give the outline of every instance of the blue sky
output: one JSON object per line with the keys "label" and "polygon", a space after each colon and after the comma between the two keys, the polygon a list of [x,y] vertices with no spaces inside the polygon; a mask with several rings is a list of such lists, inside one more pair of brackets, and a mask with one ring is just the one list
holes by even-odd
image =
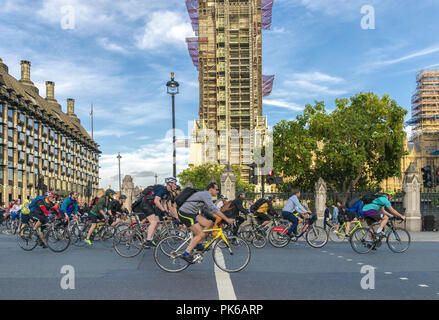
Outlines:
{"label": "blue sky", "polygon": [[[121,152],[122,174],[132,174],[136,184],[147,185],[153,182],[152,172],[158,172],[160,182],[172,172],[172,146],[170,142],[171,115],[170,98],[166,93],[165,83],[173,71],[181,86],[180,94],[176,98],[177,127],[181,138],[188,135],[188,122],[198,117],[198,76],[187,51],[184,39],[193,35],[183,0],[150,1],[146,0],[94,0],[46,0],[42,1],[0,0],[0,56],[9,67],[9,73],[20,79],[20,60],[31,60],[31,79],[45,97],[45,80],[55,81],[55,97],[66,112],[66,98],[75,98],[75,110],[85,128],[90,132],[90,104],[94,104],[94,133],[102,151],[100,175],[102,188],[109,185],[117,187],[117,152]],[[411,1],[406,0],[274,0],[272,30],[263,32],[263,74],[276,74],[272,95],[264,99],[264,111],[271,126],[283,119],[294,119],[306,103],[325,100],[328,110],[334,109],[335,98],[349,97],[359,92],[372,91],[380,95],[388,94],[403,107],[410,111],[410,100],[415,88],[415,73],[424,68],[439,67],[439,3],[435,0]],[[365,30],[360,26],[363,15],[360,8],[369,4],[375,9],[375,30]],[[186,167],[188,160],[188,150],[178,148],[178,172]],[[67,19],[73,7],[75,20],[73,29],[64,28],[71,20]]]}

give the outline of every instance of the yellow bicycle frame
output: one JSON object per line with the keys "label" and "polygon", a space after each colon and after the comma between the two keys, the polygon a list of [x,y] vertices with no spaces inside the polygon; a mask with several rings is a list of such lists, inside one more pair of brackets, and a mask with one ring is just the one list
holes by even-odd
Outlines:
{"label": "yellow bicycle frame", "polygon": [[204,246],[204,249],[208,248],[213,242],[220,238],[229,246],[229,244],[226,237],[225,236],[222,228],[217,228],[213,229],[207,229],[202,231],[205,232],[217,232],[214,238]]}
{"label": "yellow bicycle frame", "polygon": [[[352,221],[351,224],[351,231],[350,229],[349,235],[351,235],[358,227],[361,228],[362,228],[362,225],[360,220],[356,220],[358,221]],[[337,232],[337,235],[344,235],[347,233],[340,233],[340,230],[343,230],[343,226],[345,231],[346,229],[347,224],[345,221],[339,228]],[[355,225],[354,227],[352,226]]]}

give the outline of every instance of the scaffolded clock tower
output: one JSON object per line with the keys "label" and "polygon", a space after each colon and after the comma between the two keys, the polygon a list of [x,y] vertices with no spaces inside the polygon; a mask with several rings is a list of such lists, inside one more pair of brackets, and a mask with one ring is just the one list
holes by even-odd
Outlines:
{"label": "scaffolded clock tower", "polygon": [[262,97],[271,94],[274,76],[262,76],[262,29],[270,29],[273,0],[185,0],[196,37],[186,39],[192,60],[199,73],[199,119],[195,120],[192,134],[190,162],[195,165],[210,162],[228,163],[241,165],[245,177],[246,168],[242,165],[253,163],[254,159],[253,150],[262,144],[267,128],[267,120],[262,111]]}

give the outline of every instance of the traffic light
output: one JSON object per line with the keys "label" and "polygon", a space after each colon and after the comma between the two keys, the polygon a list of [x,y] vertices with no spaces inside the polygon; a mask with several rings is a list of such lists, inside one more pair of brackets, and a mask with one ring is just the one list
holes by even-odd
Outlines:
{"label": "traffic light", "polygon": [[266,178],[267,185],[268,184],[282,184],[283,182],[283,178],[281,177],[276,177],[274,171],[272,170],[270,170],[267,175]]}
{"label": "traffic light", "polygon": [[431,166],[425,166],[427,167],[423,167],[421,170],[423,173],[423,183],[424,187],[429,188],[433,187],[432,186],[432,171]]}
{"label": "traffic light", "polygon": [[435,179],[436,185],[439,185],[439,169],[436,169],[435,175]]}
{"label": "traffic light", "polygon": [[249,176],[249,183],[252,184],[258,184],[258,177],[256,173],[257,165],[256,163],[254,163],[247,165],[250,167]]}

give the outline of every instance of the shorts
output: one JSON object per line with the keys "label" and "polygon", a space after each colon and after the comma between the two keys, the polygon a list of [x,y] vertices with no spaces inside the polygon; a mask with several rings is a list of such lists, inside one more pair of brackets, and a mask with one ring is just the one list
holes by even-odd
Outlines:
{"label": "shorts", "polygon": [[19,213],[17,212],[12,212],[11,215],[11,220],[14,221],[15,221],[15,220],[19,215]]}
{"label": "shorts", "polygon": [[155,206],[151,204],[148,202],[144,207],[145,211],[144,209],[143,212],[145,215],[147,217],[151,215],[155,215],[159,216],[158,211],[159,210],[156,210]]}
{"label": "shorts", "polygon": [[377,222],[381,220],[383,216],[383,214],[381,214],[377,211],[372,209],[364,212],[363,211],[363,216],[369,226],[375,222]]}
{"label": "shorts", "polygon": [[179,216],[181,222],[189,228],[190,227],[197,223],[196,218],[199,215],[197,214],[187,214],[183,212],[178,212],[178,216]]}
{"label": "shorts", "polygon": [[88,216],[91,223],[97,223],[98,220],[103,220],[104,218],[101,214],[97,215],[93,214],[95,213],[90,212],[90,214]]}
{"label": "shorts", "polygon": [[31,218],[34,220],[41,222],[42,225],[43,223],[43,225],[48,223],[49,221],[48,217],[46,215],[42,214],[37,214],[33,213],[35,214],[31,214]]}
{"label": "shorts", "polygon": [[354,220],[356,216],[356,213],[354,212],[346,212],[345,215],[345,220],[346,222],[350,222]]}
{"label": "shorts", "polygon": [[27,224],[28,223],[30,218],[30,214],[22,214],[21,219],[23,224]]}
{"label": "shorts", "polygon": [[267,221],[271,221],[271,219],[267,214],[258,212],[255,212],[255,215],[260,223]]}

